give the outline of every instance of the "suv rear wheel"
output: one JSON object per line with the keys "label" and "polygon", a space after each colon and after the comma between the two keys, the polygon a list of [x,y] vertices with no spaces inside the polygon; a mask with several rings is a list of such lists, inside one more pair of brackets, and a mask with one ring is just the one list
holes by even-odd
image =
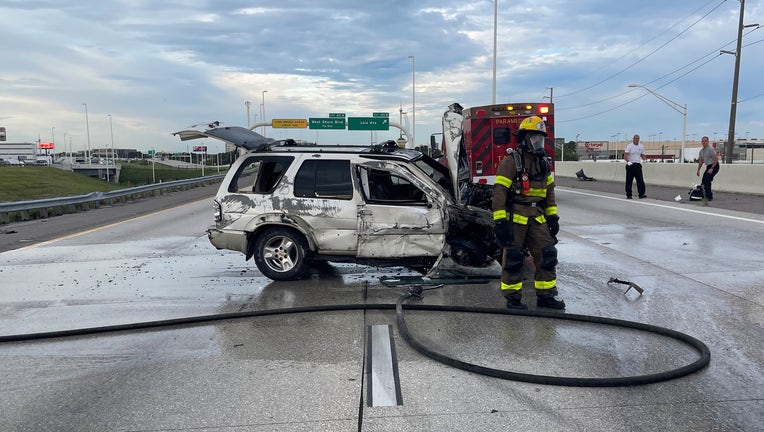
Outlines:
{"label": "suv rear wheel", "polygon": [[309,267],[308,248],[305,240],[302,235],[293,230],[286,228],[275,227],[267,229],[258,236],[255,244],[254,259],[259,270],[268,278],[279,281],[300,279],[304,277]]}

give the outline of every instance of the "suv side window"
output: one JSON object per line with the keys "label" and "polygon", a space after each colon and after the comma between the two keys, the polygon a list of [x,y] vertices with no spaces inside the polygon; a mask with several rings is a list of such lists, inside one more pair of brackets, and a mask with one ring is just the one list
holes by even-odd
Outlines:
{"label": "suv side window", "polygon": [[247,192],[267,194],[273,191],[294,159],[294,157],[288,156],[253,156],[242,163],[228,187],[228,192]]}
{"label": "suv side window", "polygon": [[294,184],[294,194],[298,197],[344,199],[348,200],[352,199],[353,193],[353,187],[351,178],[350,161],[346,160],[308,160],[303,163],[295,177]]}
{"label": "suv side window", "polygon": [[424,192],[407,180],[399,176],[383,170],[378,170],[365,168],[361,168],[360,173],[362,188],[370,203],[399,204],[425,204],[426,200]]}

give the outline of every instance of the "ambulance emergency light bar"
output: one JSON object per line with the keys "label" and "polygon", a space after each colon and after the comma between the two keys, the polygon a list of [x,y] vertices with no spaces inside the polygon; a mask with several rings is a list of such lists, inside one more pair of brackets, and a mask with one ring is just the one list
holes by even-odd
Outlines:
{"label": "ambulance emergency light bar", "polygon": [[[549,105],[545,104],[534,105],[530,104],[523,105],[499,105],[492,107],[494,115],[501,115],[505,113],[505,111],[510,115],[538,115],[543,116],[550,113],[550,109]],[[477,116],[486,116],[486,109],[479,109],[475,112]]]}

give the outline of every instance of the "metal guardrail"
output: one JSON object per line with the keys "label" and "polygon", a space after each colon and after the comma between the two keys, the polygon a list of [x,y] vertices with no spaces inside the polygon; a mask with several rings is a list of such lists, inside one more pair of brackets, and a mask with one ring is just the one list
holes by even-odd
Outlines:
{"label": "metal guardrail", "polygon": [[102,203],[111,205],[117,202],[121,203],[137,197],[144,197],[148,194],[155,196],[168,192],[187,189],[220,182],[224,178],[225,174],[209,176],[190,179],[172,181],[105,192],[95,192],[83,195],[34,200],[10,202],[0,202],[0,224],[6,224],[12,221],[22,221],[59,215],[67,213],[74,213],[100,207]]}

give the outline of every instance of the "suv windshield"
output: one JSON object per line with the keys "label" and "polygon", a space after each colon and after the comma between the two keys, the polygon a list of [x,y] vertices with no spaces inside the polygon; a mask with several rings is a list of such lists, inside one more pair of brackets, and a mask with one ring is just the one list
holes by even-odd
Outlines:
{"label": "suv windshield", "polygon": [[438,162],[426,155],[422,155],[422,157],[414,161],[414,165],[432,179],[453,197],[453,187],[448,169]]}

